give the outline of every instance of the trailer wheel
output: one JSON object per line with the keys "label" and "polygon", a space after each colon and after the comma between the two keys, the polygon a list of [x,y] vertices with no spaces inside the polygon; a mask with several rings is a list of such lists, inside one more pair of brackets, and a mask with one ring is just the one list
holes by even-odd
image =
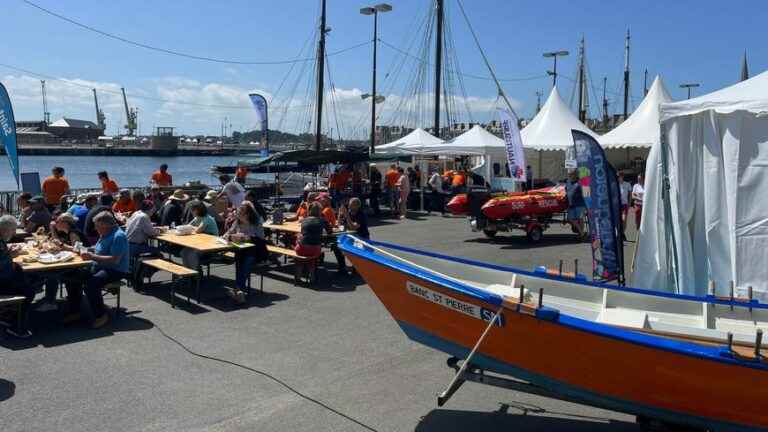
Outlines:
{"label": "trailer wheel", "polygon": [[490,230],[484,229],[483,232],[487,238],[492,239],[496,237],[497,231],[495,230]]}
{"label": "trailer wheel", "polygon": [[535,243],[539,242],[543,237],[543,231],[541,227],[539,226],[535,226],[530,229],[526,232],[527,237],[530,242]]}

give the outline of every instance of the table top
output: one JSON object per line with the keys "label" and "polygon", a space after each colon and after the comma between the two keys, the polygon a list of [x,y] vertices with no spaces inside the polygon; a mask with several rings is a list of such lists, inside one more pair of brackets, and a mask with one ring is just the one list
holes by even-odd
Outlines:
{"label": "table top", "polygon": [[177,235],[170,232],[166,232],[156,237],[158,240],[176,245],[190,248],[202,252],[219,252],[233,249],[237,247],[229,243],[222,243],[218,241],[219,237],[207,234],[194,234],[183,236]]}
{"label": "table top", "polygon": [[22,255],[14,258],[14,262],[18,263],[24,272],[43,272],[52,271],[74,269],[90,266],[94,261],[82,259],[79,255],[75,255],[75,257],[69,261],[50,264],[44,264],[39,262],[25,263],[22,258],[27,255]]}
{"label": "table top", "polygon": [[[265,229],[276,231],[279,231],[296,234],[301,233],[301,221],[285,221],[283,224],[277,225],[270,223],[266,223],[262,226]],[[332,236],[337,236],[345,232],[339,229],[340,228],[334,226]],[[328,234],[325,230],[323,233],[324,236],[328,236]]]}

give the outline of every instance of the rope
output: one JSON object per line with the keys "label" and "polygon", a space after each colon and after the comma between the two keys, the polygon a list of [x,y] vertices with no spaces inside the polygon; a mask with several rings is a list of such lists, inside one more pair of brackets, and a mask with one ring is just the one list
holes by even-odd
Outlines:
{"label": "rope", "polygon": [[[85,24],[52,11],[28,0],[20,0],[24,3],[49,15],[84,29],[121,42],[131,45],[149,50],[191,59],[218,63],[244,65],[280,65],[314,61],[318,59],[316,57],[286,60],[262,61],[250,61],[222,59],[204,56],[190,54],[170,49],[155,46],[131,40],[124,37],[107,32]],[[366,41],[327,55],[331,56],[337,55],[350,50],[364,46],[372,42]]]}
{"label": "rope", "polygon": [[305,394],[280,379],[265,371],[259,370],[236,362],[207,355],[198,353],[192,350],[175,338],[166,333],[160,326],[144,318],[135,316],[132,318],[146,323],[157,329],[160,334],[189,354],[195,357],[236,367],[264,377],[278,384],[297,396],[347,420],[369,431],[377,432],[376,429],[338,410],[319,400]]}

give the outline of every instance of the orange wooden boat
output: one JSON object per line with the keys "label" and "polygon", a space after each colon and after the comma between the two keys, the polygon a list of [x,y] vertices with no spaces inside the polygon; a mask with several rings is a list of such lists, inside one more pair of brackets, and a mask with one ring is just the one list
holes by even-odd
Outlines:
{"label": "orange wooden boat", "polygon": [[[713,430],[766,430],[768,426],[768,361],[763,360],[762,331],[768,327],[768,305],[753,300],[719,296],[693,297],[586,282],[584,277],[570,278],[544,271],[531,272],[432,253],[387,243],[363,240],[348,234],[339,239],[340,247],[410,339],[464,360],[460,373],[439,400],[442,404],[466,378],[481,376],[470,380],[493,384],[494,380],[533,389],[533,392],[636,415],[640,418]],[[514,378],[493,378],[497,375]]]}

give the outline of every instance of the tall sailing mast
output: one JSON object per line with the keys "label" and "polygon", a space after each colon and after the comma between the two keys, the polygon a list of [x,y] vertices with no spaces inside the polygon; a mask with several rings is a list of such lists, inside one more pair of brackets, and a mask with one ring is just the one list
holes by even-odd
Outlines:
{"label": "tall sailing mast", "polygon": [[440,128],[440,112],[441,90],[441,78],[443,43],[443,31],[444,9],[444,4],[443,0],[436,0],[436,58],[435,81],[434,134],[438,139],[441,135]]}
{"label": "tall sailing mast", "polygon": [[584,36],[582,36],[579,49],[579,60],[578,83],[578,117],[581,122],[586,122],[587,102],[587,98],[585,68],[585,41]]}
{"label": "tall sailing mast", "polygon": [[326,0],[322,0],[321,13],[320,33],[318,45],[317,64],[318,81],[317,82],[317,100],[315,151],[320,151],[321,147],[322,109],[323,111],[324,83],[325,53],[325,36],[327,32],[326,23]]}
{"label": "tall sailing mast", "polygon": [[623,114],[623,118],[626,120],[628,117],[628,110],[630,79],[629,59],[630,51],[630,32],[628,28],[625,41],[625,56],[624,79],[624,93]]}

